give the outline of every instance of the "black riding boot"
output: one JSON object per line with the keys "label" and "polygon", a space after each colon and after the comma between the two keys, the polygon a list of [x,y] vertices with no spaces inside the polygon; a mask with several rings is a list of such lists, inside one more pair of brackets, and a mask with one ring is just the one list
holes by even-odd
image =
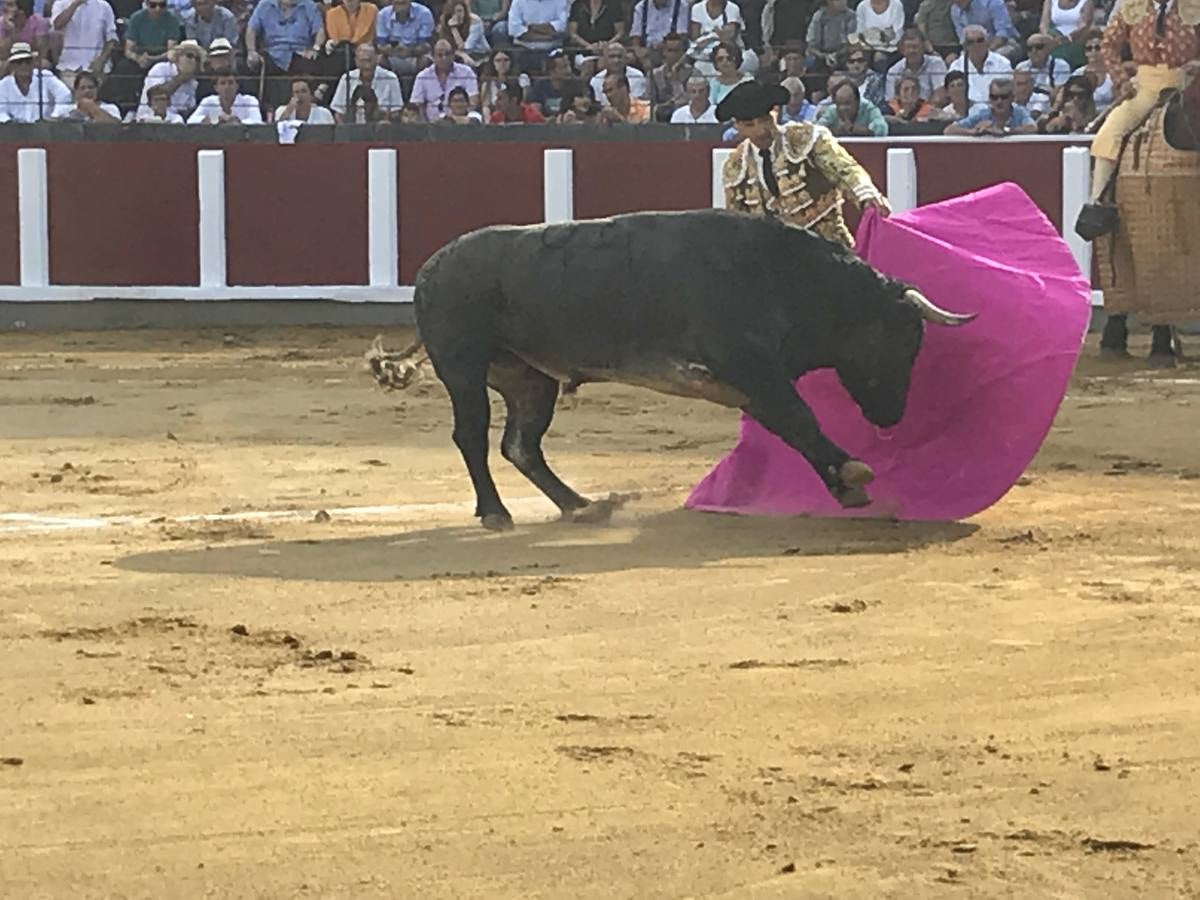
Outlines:
{"label": "black riding boot", "polygon": [[1100,341],[1101,356],[1109,358],[1128,358],[1127,340],[1128,336],[1127,319],[1126,315],[1109,315]]}
{"label": "black riding boot", "polygon": [[1173,341],[1172,330],[1170,326],[1155,325],[1152,329],[1152,344],[1150,353],[1147,359],[1148,365],[1153,368],[1168,368],[1175,367],[1177,363]]}

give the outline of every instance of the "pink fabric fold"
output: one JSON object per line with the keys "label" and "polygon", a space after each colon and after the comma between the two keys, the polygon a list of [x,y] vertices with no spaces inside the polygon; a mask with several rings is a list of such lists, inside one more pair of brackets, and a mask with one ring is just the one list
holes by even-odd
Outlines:
{"label": "pink fabric fold", "polygon": [[958,329],[930,325],[915,364],[904,419],[885,433],[868,423],[831,371],[811,372],[796,382],[797,389],[810,405],[826,434],[853,456],[871,465],[877,478],[868,488],[873,504],[857,510],[843,510],[800,454],[744,415],[737,445],[696,487],[685,504],[692,509],[750,515],[868,517],[888,516],[904,520],[950,521],[971,517],[1000,500],[1020,477],[1044,441],[1063,398],[1083,344],[1091,314],[1090,285],[1056,229],[1018,185],[1007,183],[883,219],[868,210],[857,233],[858,254],[884,273],[911,282],[938,305],[956,313],[979,313],[977,320]]}

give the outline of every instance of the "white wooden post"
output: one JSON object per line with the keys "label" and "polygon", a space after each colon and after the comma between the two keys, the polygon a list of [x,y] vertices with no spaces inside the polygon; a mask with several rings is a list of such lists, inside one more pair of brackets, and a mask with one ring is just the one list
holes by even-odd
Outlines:
{"label": "white wooden post", "polygon": [[1090,278],[1092,246],[1076,233],[1074,227],[1082,207],[1088,202],[1091,189],[1091,176],[1090,155],[1088,147],[1067,147],[1062,150],[1062,234],[1083,274]]}
{"label": "white wooden post", "polygon": [[197,156],[199,215],[199,261],[200,287],[221,289],[227,287],[227,251],[224,154],[222,150],[199,150]]}
{"label": "white wooden post", "polygon": [[368,149],[368,227],[369,283],[372,287],[395,287],[399,283],[398,239],[397,154],[395,149]]}
{"label": "white wooden post", "polygon": [[44,149],[25,148],[18,150],[18,195],[19,217],[20,287],[40,288],[49,286],[48,184],[46,153]]}
{"label": "white wooden post", "polygon": [[712,153],[712,206],[716,209],[722,209],[726,208],[724,187],[722,174],[725,162],[734,152],[732,148],[713,148]]}
{"label": "white wooden post", "polygon": [[569,149],[548,149],[544,151],[543,166],[544,223],[568,222],[574,220],[573,173],[573,151]]}
{"label": "white wooden post", "polygon": [[886,161],[887,193],[888,201],[894,212],[903,212],[914,208],[918,205],[917,194],[917,171],[914,151],[910,148],[894,148],[887,151]]}

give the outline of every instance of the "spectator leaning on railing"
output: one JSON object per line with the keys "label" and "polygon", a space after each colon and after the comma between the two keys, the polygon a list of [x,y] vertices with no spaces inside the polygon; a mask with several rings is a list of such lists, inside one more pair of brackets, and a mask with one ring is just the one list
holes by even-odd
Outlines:
{"label": "spectator leaning on railing", "polygon": [[98,101],[99,87],[99,79],[90,72],[81,72],[76,76],[73,94],[74,105],[61,107],[56,114],[56,118],[69,121],[93,122],[103,124],[119,124],[122,120],[121,112],[114,104]]}
{"label": "spectator leaning on railing", "polygon": [[699,75],[693,75],[687,80],[686,87],[687,104],[675,109],[670,118],[671,124],[717,123],[715,112],[716,107],[711,101],[707,79]]}
{"label": "spectator leaning on railing", "polygon": [[868,137],[872,136],[879,137],[887,136],[889,131],[887,123],[878,107],[871,101],[861,97],[857,85],[849,79],[843,79],[833,86],[831,93],[833,105],[822,113],[817,121],[831,131],[834,135],[847,137],[858,136]]}
{"label": "spectator leaning on railing", "polygon": [[975,109],[966,117],[947,126],[944,134],[956,136],[985,136],[1002,137],[1010,135],[1030,134],[1037,132],[1037,127],[1027,110],[1014,103],[1014,86],[1011,77],[1001,77],[991,81],[989,88],[989,103],[987,107]]}

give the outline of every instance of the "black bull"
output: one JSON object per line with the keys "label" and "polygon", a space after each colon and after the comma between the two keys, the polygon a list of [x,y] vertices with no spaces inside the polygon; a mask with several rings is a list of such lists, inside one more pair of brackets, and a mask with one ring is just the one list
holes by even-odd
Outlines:
{"label": "black bull", "polygon": [[710,210],[674,213],[640,213],[554,225],[488,227],[460,237],[438,251],[417,273],[414,301],[419,341],[397,356],[384,355],[378,342],[367,359],[381,384],[404,387],[426,356],[450,395],[454,419],[453,438],[463,457],[476,493],[476,514],[489,529],[511,528],[512,518],[502,503],[489,470],[489,385],[503,396],[508,410],[501,445],[503,455],[569,517],[586,519],[599,508],[568,487],[547,466],[540,443],[552,420],[561,383],[569,390],[588,382],[622,383],[741,409],[802,454],[843,506],[865,506],[872,471],[826,438],[793,382],[809,370],[831,367],[868,420],[881,428],[895,425],[904,414],[911,369],[922,343],[924,322],[958,326],[974,318],[941,311],[910,286],[883,276],[848,249],[772,219]]}

